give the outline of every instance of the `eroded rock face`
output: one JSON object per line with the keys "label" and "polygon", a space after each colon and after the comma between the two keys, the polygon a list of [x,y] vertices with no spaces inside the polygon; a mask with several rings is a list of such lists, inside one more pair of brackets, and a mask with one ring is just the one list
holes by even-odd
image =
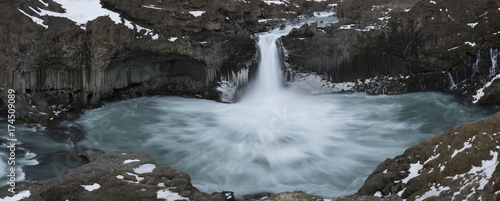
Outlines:
{"label": "eroded rock face", "polygon": [[[436,90],[463,93],[471,97],[499,72],[498,68],[491,74],[493,52],[500,47],[500,11],[498,7],[499,1],[483,0],[470,3],[445,0],[430,1],[426,0],[408,0],[404,1],[382,0],[352,0],[339,3],[338,11],[341,21],[336,25],[327,28],[303,27],[282,38],[283,47],[289,52],[285,58],[291,70],[295,72],[303,72],[312,71],[324,76],[328,80],[335,83],[342,82],[361,82],[354,90],[378,94],[383,91],[389,94]],[[377,77],[388,77],[372,86],[364,83],[366,79]],[[391,79],[409,76],[411,79],[400,79],[395,86],[390,84]],[[493,97],[480,103],[498,104]],[[499,90],[492,90],[491,94]]]}
{"label": "eroded rock face", "polygon": [[439,200],[499,200],[498,193],[500,189],[500,169],[498,157],[500,146],[500,112],[488,118],[475,122],[463,124],[444,133],[422,142],[406,150],[405,153],[392,159],[388,159],[381,164],[377,168],[368,178],[357,194],[364,195],[398,195],[405,199],[413,200],[417,198],[423,199],[428,198]]}
{"label": "eroded rock face", "polygon": [[[164,165],[156,164],[151,156],[143,153],[125,152],[114,152],[106,153],[96,150],[88,150],[84,154],[91,162],[83,166],[71,170],[67,173],[59,177],[44,181],[25,182],[17,184],[17,193],[29,191],[30,196],[23,200],[49,201],[58,200],[159,200],[204,200],[209,201],[226,200],[226,194],[220,193],[207,194],[201,192],[192,186],[190,177],[186,174],[175,170],[168,166]],[[13,196],[10,192],[4,191],[0,191],[0,197]]]}
{"label": "eroded rock face", "polygon": [[[121,22],[114,21],[106,16],[91,20],[85,24],[77,24],[69,19],[43,13],[47,11],[64,13],[63,7],[54,1],[43,2],[22,0],[2,2],[2,19],[0,23],[0,30],[3,36],[0,40],[0,59],[2,63],[0,67],[0,92],[4,98],[7,89],[14,89],[17,93],[17,117],[37,122],[59,118],[49,107],[61,107],[60,111],[99,105],[101,100],[113,98],[127,98],[148,95],[179,95],[219,100],[221,93],[215,89],[220,81],[243,68],[256,68],[256,47],[252,34],[270,28],[268,23],[259,23],[259,19],[277,18],[289,19],[325,6],[328,2],[310,2],[302,0],[296,0],[278,4],[260,1],[235,1],[231,0],[219,1],[133,0],[129,1],[101,0],[101,6],[121,15]],[[0,106],[4,109],[5,103],[3,97]]]}

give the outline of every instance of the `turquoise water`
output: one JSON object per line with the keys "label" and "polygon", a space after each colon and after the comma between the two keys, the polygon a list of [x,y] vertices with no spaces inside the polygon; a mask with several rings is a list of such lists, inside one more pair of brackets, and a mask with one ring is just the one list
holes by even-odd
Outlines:
{"label": "turquoise water", "polygon": [[226,104],[207,100],[176,97],[147,97],[106,104],[101,108],[89,110],[77,121],[87,133],[87,138],[80,144],[86,146],[109,151],[138,151],[152,154],[158,163],[168,164],[178,170],[190,174],[194,186],[205,192],[229,190],[235,192],[237,196],[263,192],[277,192],[298,190],[327,198],[331,198],[354,193],[360,188],[368,175],[384,160],[403,153],[405,149],[417,143],[465,122],[474,121],[493,114],[497,109],[461,106],[455,96],[438,93],[419,93],[391,96],[371,96],[363,94],[344,94],[306,95],[284,90],[277,95],[264,97],[260,100],[243,101],[235,104]]}

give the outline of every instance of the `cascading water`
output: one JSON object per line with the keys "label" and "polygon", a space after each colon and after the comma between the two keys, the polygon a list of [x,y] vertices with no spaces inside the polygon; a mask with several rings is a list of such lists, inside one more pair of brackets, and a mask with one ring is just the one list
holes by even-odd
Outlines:
{"label": "cascading water", "polygon": [[475,74],[479,71],[479,65],[481,56],[481,52],[480,49],[478,49],[477,54],[476,62],[473,65],[472,72],[472,76],[471,76],[473,80]]}
{"label": "cascading water", "polygon": [[490,48],[490,52],[492,65],[490,69],[490,73],[489,76],[492,77],[496,75],[496,73],[498,65],[498,58],[499,52],[498,54],[498,49]]}
{"label": "cascading water", "polygon": [[456,85],[450,72],[448,72],[448,76],[450,84],[450,89],[454,90],[454,88],[455,90],[457,86]]}
{"label": "cascading water", "polygon": [[270,32],[259,35],[258,41],[257,45],[258,45],[260,59],[259,66],[256,79],[252,86],[251,90],[245,97],[246,100],[250,99],[257,100],[264,99],[262,98],[268,99],[269,97],[273,97],[279,94],[284,84],[283,78],[283,74],[280,63],[280,58],[278,53],[277,40],[280,37],[289,33],[293,28],[299,26],[289,26],[283,30],[277,29]]}
{"label": "cascading water", "polygon": [[107,104],[100,108],[86,111],[84,116],[77,121],[87,132],[86,139],[80,144],[108,151],[134,151],[150,153],[158,163],[166,164],[191,176],[193,185],[202,191],[209,193],[216,191],[234,191],[237,196],[266,192],[275,193],[298,190],[327,198],[332,198],[354,193],[362,186],[364,180],[383,160],[401,153],[410,146],[461,123],[475,120],[490,114],[475,108],[463,108],[454,97],[435,93],[419,93],[396,96],[370,96],[363,94],[328,94],[313,96],[299,93],[282,87],[284,83],[276,43],[279,37],[288,33],[293,27],[289,26],[284,30],[275,30],[259,35],[258,43],[260,62],[256,78],[249,90],[237,104],[223,104],[206,100],[175,97],[147,97]]}

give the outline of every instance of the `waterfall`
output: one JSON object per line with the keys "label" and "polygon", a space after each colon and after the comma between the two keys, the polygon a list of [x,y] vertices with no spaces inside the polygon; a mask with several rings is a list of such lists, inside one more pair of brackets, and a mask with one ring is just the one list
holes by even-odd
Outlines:
{"label": "waterfall", "polygon": [[283,83],[282,72],[280,64],[280,59],[278,53],[278,49],[276,43],[276,39],[282,35],[270,33],[272,34],[261,35],[259,38],[258,45],[260,53],[260,61],[255,85],[256,89],[260,91],[262,95],[270,95],[277,92],[281,87]]}
{"label": "waterfall", "polygon": [[450,89],[453,90],[457,88],[457,87],[450,72],[448,72],[448,74],[450,85]]}
{"label": "waterfall", "polygon": [[280,37],[288,34],[292,29],[300,26],[301,24],[296,25],[289,25],[284,30],[276,29],[259,35],[258,38],[257,46],[259,50],[259,55],[260,59],[258,68],[256,78],[252,85],[250,90],[246,96],[245,99],[259,100],[263,98],[267,98],[271,96],[276,96],[282,89],[284,85],[284,77],[281,64],[277,42]]}
{"label": "waterfall", "polygon": [[498,66],[498,49],[496,49],[490,48],[490,52],[492,65],[490,69],[490,73],[489,76],[492,77],[496,75],[497,68]]}

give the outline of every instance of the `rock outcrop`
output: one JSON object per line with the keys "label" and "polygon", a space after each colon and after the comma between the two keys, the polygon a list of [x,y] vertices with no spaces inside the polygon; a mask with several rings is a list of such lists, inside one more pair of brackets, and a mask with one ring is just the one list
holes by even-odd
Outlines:
{"label": "rock outcrop", "polygon": [[[390,94],[437,90],[442,91],[453,91],[464,94],[472,101],[478,90],[498,74],[498,50],[500,46],[500,11],[498,7],[499,1],[483,0],[470,3],[447,0],[408,0],[404,1],[382,0],[350,0],[339,3],[338,11],[341,21],[332,27],[319,28],[315,26],[303,27],[282,38],[282,43],[287,52],[285,58],[291,73],[313,71],[321,75],[330,82],[356,82],[355,91],[365,91],[372,94],[379,94],[383,91]],[[498,104],[496,96],[485,97],[478,104]],[[494,82],[488,90],[490,94],[496,94],[498,83]],[[376,77],[378,82],[365,82]]]}
{"label": "rock outcrop", "polygon": [[189,175],[177,171],[168,166],[164,165],[156,164],[151,156],[143,153],[127,152],[114,152],[106,153],[96,150],[87,150],[83,155],[89,159],[91,163],[72,169],[67,173],[59,177],[43,181],[37,181],[25,182],[17,184],[16,187],[17,194],[13,195],[5,190],[0,191],[0,197],[5,198],[14,196],[21,197],[25,196],[23,200],[45,201],[64,200],[70,200],[74,201],[83,200],[186,200],[198,201],[197,200],[215,201],[221,200],[235,200],[232,196],[232,192],[224,192],[208,194],[201,192],[192,186]]}
{"label": "rock outcrop", "polygon": [[376,195],[380,196],[399,195],[404,199],[413,200],[417,199],[424,200],[428,198],[432,200],[499,200],[500,182],[500,169],[498,155],[500,151],[500,112],[490,117],[476,122],[463,124],[444,133],[422,142],[408,149],[402,154],[392,159],[388,159],[379,165],[375,171],[367,178],[363,187],[358,191],[358,195]]}

